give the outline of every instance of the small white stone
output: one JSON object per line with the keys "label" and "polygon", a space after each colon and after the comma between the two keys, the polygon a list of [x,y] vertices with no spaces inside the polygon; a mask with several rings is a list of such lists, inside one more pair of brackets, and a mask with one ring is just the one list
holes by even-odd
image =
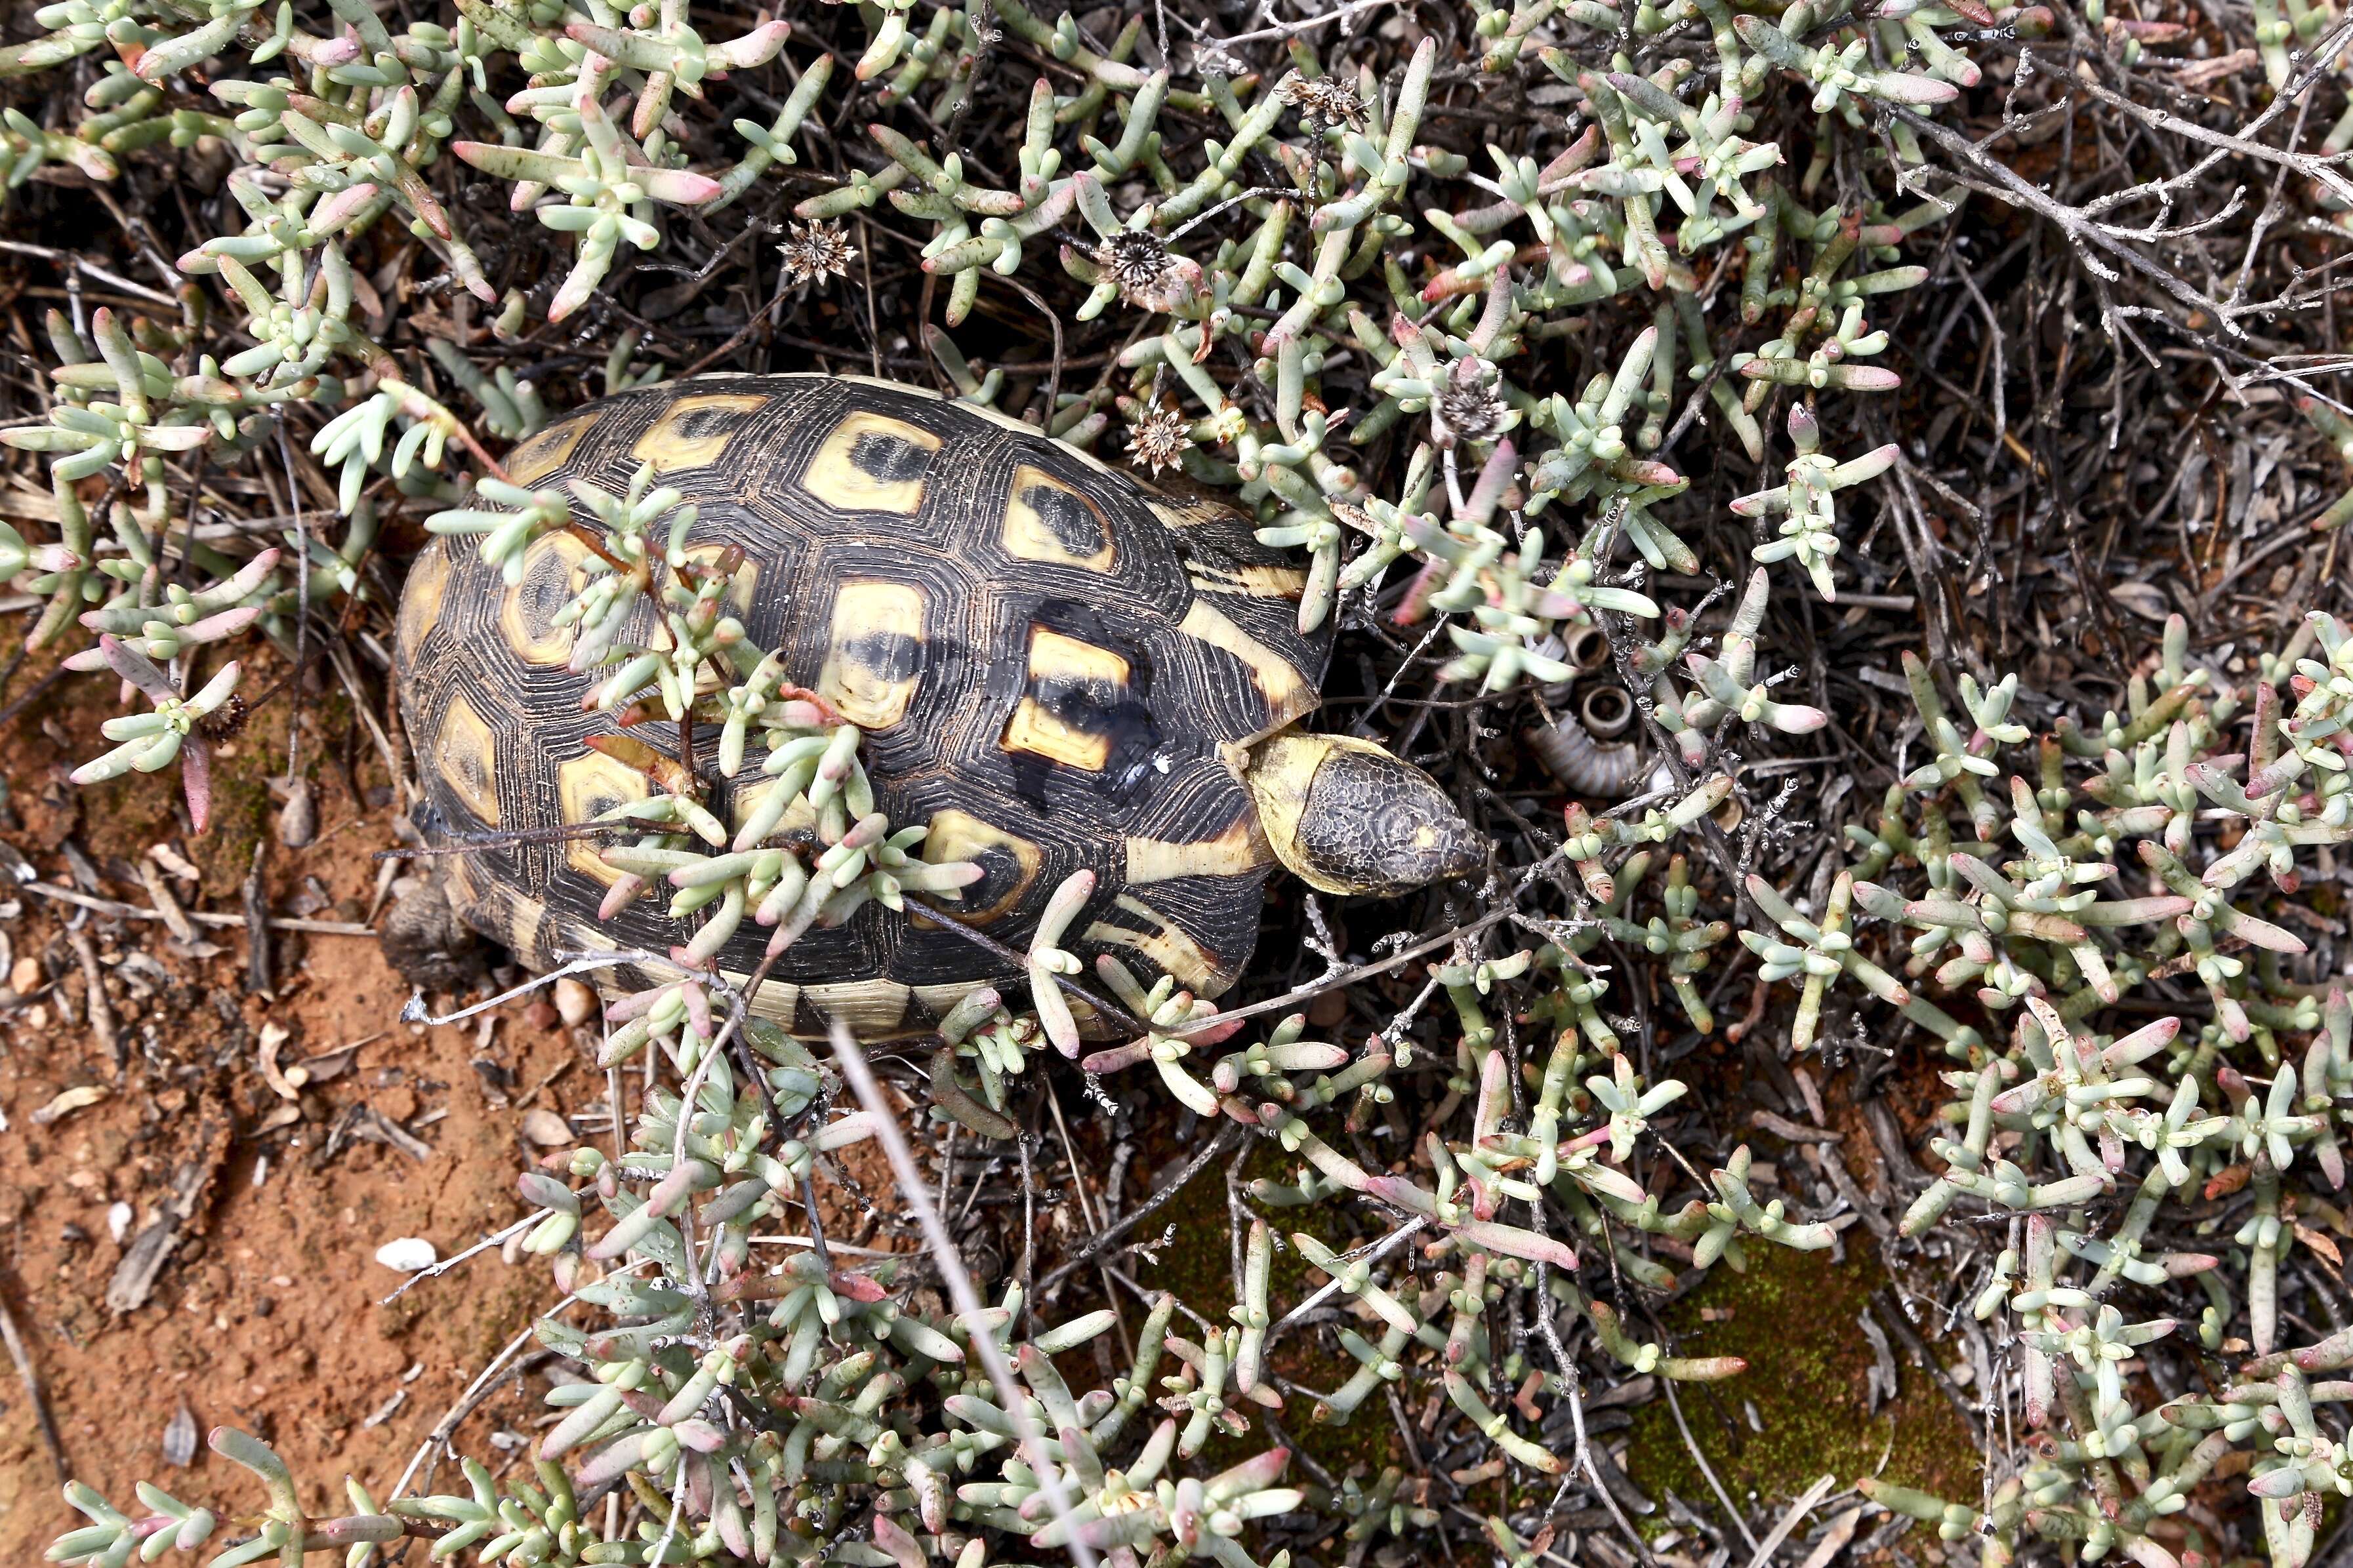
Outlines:
{"label": "small white stone", "polygon": [[385,1268],[406,1273],[414,1273],[431,1267],[438,1261],[438,1253],[433,1244],[420,1237],[401,1237],[379,1247],[375,1255],[375,1261]]}
{"label": "small white stone", "polygon": [[572,1131],[565,1118],[553,1111],[543,1109],[533,1109],[524,1114],[521,1123],[521,1130],[524,1137],[533,1143],[546,1147],[564,1146],[574,1142]]}
{"label": "small white stone", "polygon": [[579,1026],[588,1022],[595,1013],[596,1005],[596,995],[587,985],[574,978],[566,977],[557,981],[554,988],[554,1002],[557,1012],[567,1026]]}
{"label": "small white stone", "polygon": [[107,1212],[107,1223],[112,1239],[119,1244],[125,1238],[134,1215],[133,1206],[127,1202],[118,1201],[110,1206]]}

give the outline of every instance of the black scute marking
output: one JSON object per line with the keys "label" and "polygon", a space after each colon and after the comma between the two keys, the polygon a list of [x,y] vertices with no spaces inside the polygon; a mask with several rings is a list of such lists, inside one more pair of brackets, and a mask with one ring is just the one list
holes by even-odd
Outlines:
{"label": "black scute marking", "polygon": [[917,637],[898,631],[873,631],[854,635],[841,645],[842,657],[871,673],[878,680],[895,683],[914,675],[921,667],[924,644]]}
{"label": "black scute marking", "polygon": [[702,407],[684,410],[670,426],[680,438],[691,441],[706,439],[727,434],[752,411],[740,408]]}
{"label": "black scute marking", "polygon": [[1082,497],[1051,486],[1039,484],[1028,487],[1019,499],[1035,511],[1065,552],[1076,557],[1092,557],[1103,550],[1106,540],[1104,525],[1092,508]]}
{"label": "black scute marking", "polygon": [[983,872],[982,879],[964,890],[958,908],[968,910],[988,909],[1008,897],[1018,885],[1023,873],[1021,863],[1010,848],[1001,844],[991,844],[968,857]]}
{"label": "black scute marking", "polygon": [[537,552],[517,589],[522,621],[536,640],[546,640],[555,630],[554,616],[563,610],[572,598],[571,563],[561,551],[554,548]]}
{"label": "black scute marking", "polygon": [[852,445],[849,459],[859,469],[879,483],[898,483],[922,479],[926,474],[933,453],[911,441],[871,430],[858,436]]}
{"label": "black scute marking", "polygon": [[1099,772],[1063,767],[1049,759],[1017,752],[1017,790],[1026,801],[1044,810],[1043,781],[1048,772],[1125,805],[1163,777],[1154,761],[1163,746],[1160,727],[1151,707],[1155,666],[1143,642],[1111,627],[1092,607],[1073,601],[1046,601],[1033,613],[1032,624],[1120,655],[1129,665],[1129,679],[1124,687],[1095,679],[1029,678],[1023,690],[1046,712],[1076,732],[1109,741],[1105,766]]}

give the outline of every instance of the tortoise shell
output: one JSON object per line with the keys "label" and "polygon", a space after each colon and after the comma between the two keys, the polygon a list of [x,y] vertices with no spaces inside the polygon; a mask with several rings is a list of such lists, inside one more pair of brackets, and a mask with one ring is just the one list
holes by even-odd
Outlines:
{"label": "tortoise shell", "polygon": [[[1074,870],[1092,869],[1097,887],[1065,942],[1090,964],[1099,952],[1211,997],[1229,987],[1251,954],[1271,855],[1228,754],[1313,710],[1330,636],[1302,637],[1295,620],[1304,574],[1229,507],[1171,497],[996,413],[896,384],[814,375],[712,376],[625,393],[588,405],[518,445],[506,463],[514,482],[547,490],[578,479],[617,495],[644,464],[699,509],[692,545],[743,548],[735,605],[751,638],[869,732],[864,761],[892,826],[929,823],[925,858],[976,860],[987,875],[944,909],[1007,949],[1025,950],[1050,894]],[[600,922],[596,908],[617,872],[598,858],[597,841],[562,831],[654,789],[647,777],[586,744],[617,726],[582,704],[601,674],[571,672],[572,632],[554,619],[580,585],[581,542],[560,533],[533,542],[513,588],[468,539],[438,540],[415,562],[400,605],[396,664],[426,797],[420,815],[428,837],[468,847],[439,860],[453,907],[471,925],[541,968],[569,952],[667,949],[684,938],[656,894]],[[798,1031],[821,1033],[834,1016],[871,1037],[923,1028],[973,988],[1018,973],[967,934],[869,902],[838,929],[812,929],[784,952],[756,1008]],[[706,800],[723,820],[741,821],[763,783],[755,753],[732,784],[706,765]],[[758,963],[768,932],[748,922],[720,954],[721,971],[741,979]],[[675,756],[677,727],[663,720],[631,726],[632,736]],[[672,973],[649,964],[614,971],[609,984],[639,987]],[[624,645],[654,637],[654,611],[641,602]]]}

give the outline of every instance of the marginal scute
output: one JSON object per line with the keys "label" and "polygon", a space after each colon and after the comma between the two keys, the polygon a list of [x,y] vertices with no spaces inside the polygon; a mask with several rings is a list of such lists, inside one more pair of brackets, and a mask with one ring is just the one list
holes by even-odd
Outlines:
{"label": "marginal scute", "polygon": [[932,984],[918,984],[912,987],[915,1004],[935,1018],[943,1017],[967,996],[980,988],[983,981]]}
{"label": "marginal scute", "polygon": [[834,602],[826,661],[815,688],[847,719],[867,730],[884,729],[900,722],[914,696],[923,660],[925,595],[915,584],[854,578],[840,584]]}
{"label": "marginal scute", "polygon": [[913,994],[909,985],[882,978],[851,982],[805,986],[801,997],[822,1016],[841,1021],[861,1037],[879,1037],[896,1030],[904,1020]]}
{"label": "marginal scute", "polygon": [[1117,554],[1110,525],[1097,503],[1068,484],[1027,463],[1016,468],[999,541],[1009,555],[1021,559],[1102,573],[1113,571]]}
{"label": "marginal scute", "polygon": [[1178,628],[1181,632],[1235,657],[1247,666],[1270,710],[1270,724],[1279,726],[1303,716],[1317,705],[1317,696],[1295,665],[1246,633],[1230,619],[1200,598],[1194,599]]}
{"label": "marginal scute", "polygon": [[[771,978],[751,997],[751,1010],[754,1015],[790,1029],[796,1025],[802,988],[796,984]],[[750,973],[725,972],[723,977],[739,991],[750,983]]]}
{"label": "marginal scute", "polygon": [[819,501],[837,510],[913,515],[922,506],[930,464],[942,447],[940,437],[915,426],[872,412],[849,414],[817,450],[801,479],[802,488]]}
{"label": "marginal scute", "polygon": [[441,721],[435,747],[436,767],[455,795],[482,823],[495,826],[502,820],[498,788],[495,732],[463,694],[453,695]]}
{"label": "marginal scute", "polygon": [[441,616],[451,569],[451,544],[446,540],[435,538],[415,557],[400,603],[396,628],[396,653],[404,667],[414,667],[424,640]]}
{"label": "marginal scute", "polygon": [[1215,995],[1231,982],[1220,960],[1159,910],[1137,898],[1123,893],[1113,901],[1117,909],[1148,922],[1148,929],[1140,931],[1099,921],[1090,925],[1082,936],[1092,943],[1127,947],[1145,956],[1197,994]]}
{"label": "marginal scute", "polygon": [[544,906],[535,901],[518,899],[512,901],[507,912],[509,923],[505,944],[522,962],[533,967],[545,968],[551,956],[550,927],[556,923],[550,921]]}
{"label": "marginal scute", "polygon": [[[563,762],[557,768],[558,800],[562,821],[568,826],[585,825],[615,807],[649,797],[652,790],[644,774],[605,754],[591,751]],[[575,870],[609,887],[625,874],[603,860],[598,853],[602,841],[594,837],[570,838],[565,847],[565,861]]]}
{"label": "marginal scute", "polygon": [[1216,837],[1184,843],[1129,836],[1124,841],[1126,881],[1132,886],[1196,876],[1240,876],[1269,864],[1273,858],[1263,837],[1257,832],[1253,818],[1245,812]]}
{"label": "marginal scute", "polygon": [[631,447],[631,457],[652,467],[659,475],[718,462],[744,422],[767,404],[765,395],[746,394],[711,394],[678,398]]}

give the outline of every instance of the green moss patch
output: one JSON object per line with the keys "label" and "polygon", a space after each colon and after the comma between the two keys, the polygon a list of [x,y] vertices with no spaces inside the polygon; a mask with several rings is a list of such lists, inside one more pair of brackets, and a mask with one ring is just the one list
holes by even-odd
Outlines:
{"label": "green moss patch", "polygon": [[[1722,1384],[1677,1385],[1676,1395],[1693,1438],[1734,1500],[1746,1508],[1799,1494],[1827,1472],[1843,1486],[1871,1475],[1949,1498],[1976,1499],[1980,1461],[1965,1424],[1927,1373],[1911,1363],[1901,1342],[1890,1337],[1900,1382],[1896,1394],[1873,1413],[1867,1397],[1875,1352],[1857,1321],[1889,1275],[1868,1238],[1848,1234],[1846,1261],[1834,1263],[1830,1254],[1750,1244],[1746,1274],[1719,1264],[1701,1288],[1673,1304],[1663,1316],[1676,1354],[1743,1356],[1749,1370]],[[1635,1483],[1654,1497],[1669,1489],[1696,1507],[1714,1512],[1713,1492],[1692,1458],[1663,1393],[1637,1414],[1625,1467]]]}

